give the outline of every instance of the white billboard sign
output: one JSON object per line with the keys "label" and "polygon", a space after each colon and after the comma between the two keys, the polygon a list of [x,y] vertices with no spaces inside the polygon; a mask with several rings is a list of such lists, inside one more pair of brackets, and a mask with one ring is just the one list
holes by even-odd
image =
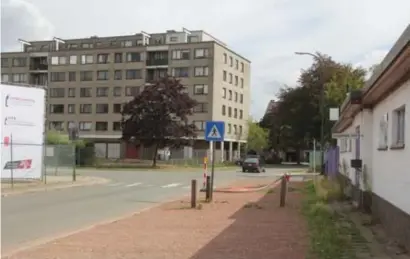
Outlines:
{"label": "white billboard sign", "polygon": [[37,179],[41,178],[43,162],[44,125],[45,113],[45,90],[39,88],[18,86],[1,84],[0,87],[0,141],[1,145],[0,150],[0,160],[1,178],[22,178]]}

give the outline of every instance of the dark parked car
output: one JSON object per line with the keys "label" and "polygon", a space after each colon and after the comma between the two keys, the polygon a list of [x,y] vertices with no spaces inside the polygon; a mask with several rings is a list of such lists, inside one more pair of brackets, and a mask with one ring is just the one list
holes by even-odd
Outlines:
{"label": "dark parked car", "polygon": [[265,169],[264,169],[260,159],[256,157],[248,157],[243,161],[242,168],[242,172],[255,172],[259,173],[261,172],[265,172]]}

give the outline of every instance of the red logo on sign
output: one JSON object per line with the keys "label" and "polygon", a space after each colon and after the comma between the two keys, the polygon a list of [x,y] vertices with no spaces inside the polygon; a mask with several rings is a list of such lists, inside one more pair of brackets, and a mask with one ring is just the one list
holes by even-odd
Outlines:
{"label": "red logo on sign", "polygon": [[5,138],[4,136],[3,142],[5,147],[8,147],[10,143],[10,139],[7,135]]}
{"label": "red logo on sign", "polygon": [[17,167],[19,169],[29,169],[31,168],[32,160],[30,159],[26,159],[28,160],[24,160],[19,163]]}

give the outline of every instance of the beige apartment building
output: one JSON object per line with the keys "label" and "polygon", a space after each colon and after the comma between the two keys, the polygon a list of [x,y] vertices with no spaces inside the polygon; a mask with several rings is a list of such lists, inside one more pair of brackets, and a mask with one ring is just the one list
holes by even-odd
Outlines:
{"label": "beige apartment building", "polygon": [[81,138],[94,141],[97,155],[109,158],[137,158],[142,156],[142,149],[126,143],[121,143],[120,113],[122,104],[141,91],[146,83],[167,74],[180,78],[188,93],[199,102],[191,119],[199,129],[198,137],[193,146],[175,153],[177,158],[190,157],[208,149],[209,144],[204,141],[204,132],[205,122],[209,120],[226,121],[225,145],[216,144],[221,159],[232,159],[239,154],[234,152],[240,149],[240,143],[245,143],[250,104],[250,61],[231,50],[224,43],[203,31],[189,31],[185,29],[181,31],[172,30],[161,33],[150,34],[143,32],[133,35],[109,37],[94,37],[78,39],[63,39],[55,38],[51,41],[39,41],[27,42],[21,40],[23,52],[1,53],[1,82],[6,83],[36,85],[44,85],[48,88],[47,105],[47,128],[66,132],[69,127],[77,126]]}

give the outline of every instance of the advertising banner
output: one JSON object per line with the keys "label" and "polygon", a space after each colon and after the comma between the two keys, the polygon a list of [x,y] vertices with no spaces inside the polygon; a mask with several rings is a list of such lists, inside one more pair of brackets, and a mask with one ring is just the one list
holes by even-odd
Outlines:
{"label": "advertising banner", "polygon": [[1,178],[30,179],[37,179],[41,178],[42,172],[43,158],[45,107],[45,90],[40,88],[16,86],[0,84],[0,120],[1,124],[0,131],[0,160]]}

